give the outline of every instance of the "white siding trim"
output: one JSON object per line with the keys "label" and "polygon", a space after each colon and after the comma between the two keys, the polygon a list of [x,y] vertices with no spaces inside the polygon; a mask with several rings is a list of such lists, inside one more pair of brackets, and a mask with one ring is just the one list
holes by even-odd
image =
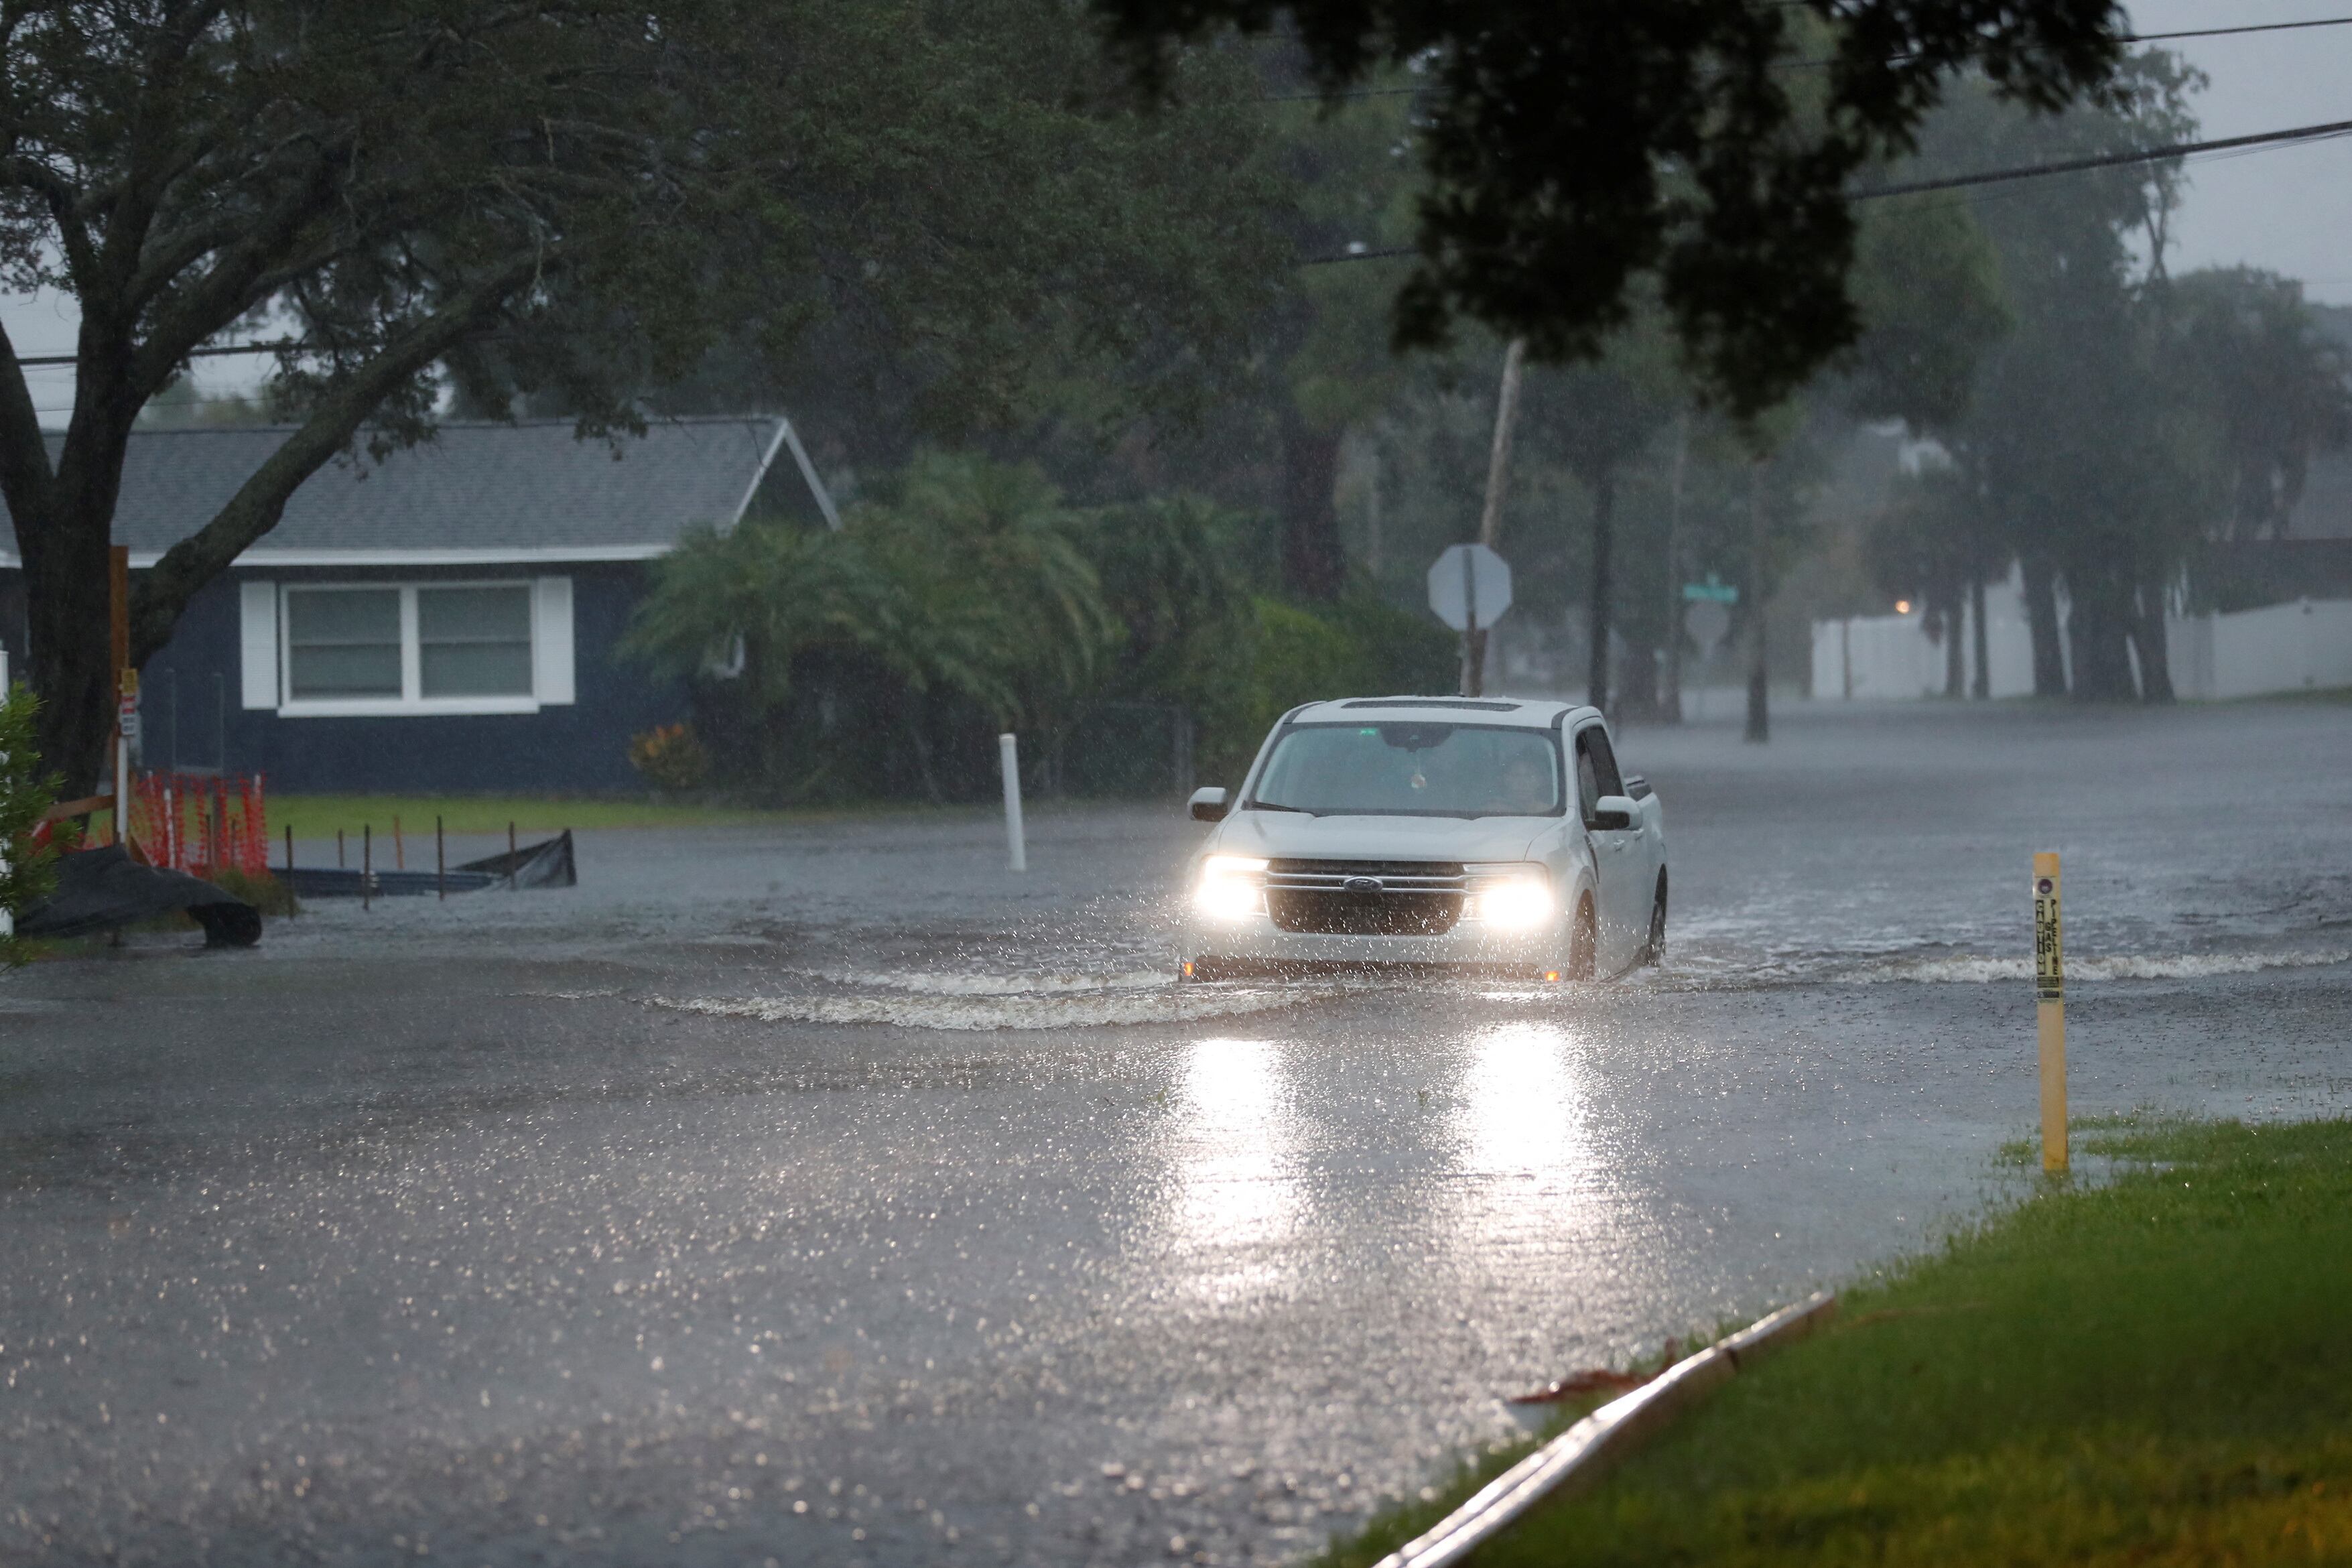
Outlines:
{"label": "white siding trim", "polygon": [[386,698],[290,700],[280,709],[280,716],[289,719],[339,717],[407,717],[475,715],[528,715],[539,712],[541,705],[533,699],[488,697],[404,700]]}
{"label": "white siding trim", "polygon": [[277,584],[269,582],[245,581],[240,585],[241,701],[242,709],[273,710],[280,707],[279,647],[279,610]]}
{"label": "white siding trim", "polygon": [[533,688],[536,700],[543,705],[572,704],[576,700],[572,581],[569,576],[543,576],[536,579],[532,619]]}

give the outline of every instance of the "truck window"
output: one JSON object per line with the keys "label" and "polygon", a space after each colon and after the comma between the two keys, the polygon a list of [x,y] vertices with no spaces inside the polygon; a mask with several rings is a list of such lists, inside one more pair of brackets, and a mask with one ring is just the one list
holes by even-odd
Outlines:
{"label": "truck window", "polygon": [[1584,820],[1591,825],[1599,798],[1623,794],[1622,779],[1605,732],[1598,724],[1577,731],[1575,746],[1580,804]]}
{"label": "truck window", "polygon": [[1583,731],[1583,739],[1590,745],[1601,795],[1623,795],[1624,790],[1621,771],[1613,753],[1612,745],[1605,730],[1596,724]]}

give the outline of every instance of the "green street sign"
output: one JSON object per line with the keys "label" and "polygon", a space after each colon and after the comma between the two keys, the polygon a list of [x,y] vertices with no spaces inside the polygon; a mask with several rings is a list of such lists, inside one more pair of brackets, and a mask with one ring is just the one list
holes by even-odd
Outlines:
{"label": "green street sign", "polygon": [[1715,574],[1710,573],[1704,584],[1685,584],[1682,588],[1682,597],[1688,602],[1714,602],[1728,605],[1738,603],[1739,591],[1737,585],[1721,584]]}

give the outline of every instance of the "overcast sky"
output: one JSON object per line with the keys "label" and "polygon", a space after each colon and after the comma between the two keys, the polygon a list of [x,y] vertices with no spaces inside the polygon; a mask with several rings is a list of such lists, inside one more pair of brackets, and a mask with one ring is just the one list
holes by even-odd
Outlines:
{"label": "overcast sky", "polygon": [[[2191,163],[2187,202],[2176,219],[2175,268],[2243,263],[2301,278],[2314,299],[2352,305],[2352,138]],[[2171,45],[2211,78],[2198,104],[2205,137],[2219,137],[2352,119],[2352,26],[2178,42]],[[2133,23],[2143,33],[2352,16],[2352,0],[2130,0]],[[18,298],[0,300],[0,315],[21,354],[66,352],[72,348],[75,317],[68,301]],[[60,419],[70,396],[70,369],[31,372],[37,405]],[[199,369],[200,384],[223,392],[250,384],[254,361],[213,361]]]}

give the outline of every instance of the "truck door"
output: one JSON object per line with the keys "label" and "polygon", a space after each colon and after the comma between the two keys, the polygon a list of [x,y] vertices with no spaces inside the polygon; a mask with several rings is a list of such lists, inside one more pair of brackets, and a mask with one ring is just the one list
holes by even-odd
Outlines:
{"label": "truck door", "polygon": [[1578,730],[1574,741],[1579,802],[1592,848],[1599,889],[1597,915],[1600,972],[1609,974],[1630,965],[1646,931],[1654,889],[1639,816],[1626,828],[1605,828],[1595,826],[1595,805],[1601,797],[1624,795],[1622,774],[1603,723],[1594,721]]}

